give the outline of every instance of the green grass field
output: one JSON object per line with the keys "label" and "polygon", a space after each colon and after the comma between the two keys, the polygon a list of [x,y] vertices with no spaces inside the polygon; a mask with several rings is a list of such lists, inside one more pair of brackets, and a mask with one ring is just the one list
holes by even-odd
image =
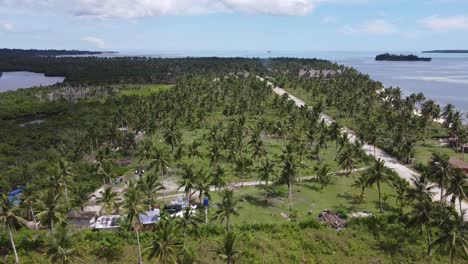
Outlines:
{"label": "green grass field", "polygon": [[[314,181],[302,182],[304,183],[293,187],[293,210],[298,210],[298,221],[305,220],[311,217],[316,218],[321,211],[328,209],[342,213],[346,213],[362,211],[379,214],[378,205],[378,194],[376,188],[367,188],[363,202],[359,201],[360,190],[352,187],[351,186],[357,174],[353,174],[349,176],[334,176],[333,183],[322,190],[320,184]],[[289,221],[280,214],[282,213],[287,215],[289,212],[289,204],[287,194],[287,187],[285,185],[272,187],[268,200],[265,200],[265,192],[263,186],[238,188],[235,193],[240,200],[240,204],[239,216],[233,217],[233,223],[243,224],[246,223],[280,223]],[[383,184],[382,189],[382,195],[384,204],[388,210],[394,210],[395,204],[394,192],[387,184]],[[212,202],[216,203],[219,199],[219,194],[215,192],[212,196]],[[210,209],[210,215],[212,218],[216,208]]]}
{"label": "green grass field", "polygon": [[129,86],[125,85],[121,85],[123,86],[119,86],[121,95],[126,95],[131,96],[129,95],[143,96],[147,96],[152,94],[155,93],[169,89],[173,86],[171,85],[133,85]]}

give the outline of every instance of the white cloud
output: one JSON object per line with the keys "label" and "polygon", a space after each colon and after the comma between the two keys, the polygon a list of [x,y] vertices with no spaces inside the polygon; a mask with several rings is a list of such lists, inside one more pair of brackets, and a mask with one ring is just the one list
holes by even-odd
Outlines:
{"label": "white cloud", "polygon": [[91,36],[88,36],[83,38],[82,37],[81,41],[88,43],[98,48],[102,49],[106,48],[106,44],[104,40],[100,38]]}
{"label": "white cloud", "polygon": [[382,35],[389,34],[393,34],[398,32],[398,30],[396,26],[395,25],[384,20],[372,20],[374,21],[369,21],[364,23],[360,25],[354,26],[348,25],[344,26],[343,31],[348,34],[356,34],[361,33]]}
{"label": "white cloud", "polygon": [[323,17],[321,20],[321,23],[324,24],[333,24],[337,22],[337,18],[333,16],[325,16],[327,17]]}
{"label": "white cloud", "polygon": [[438,15],[434,15],[434,16],[424,18],[419,20],[418,22],[429,28],[433,30],[457,30],[468,29],[468,16],[456,16],[442,17]]}
{"label": "white cloud", "polygon": [[32,9],[35,8],[46,8],[49,10],[65,12],[77,16],[88,16],[106,18],[132,18],[147,17],[165,15],[177,15],[238,12],[258,14],[279,15],[293,16],[306,15],[312,11],[317,3],[332,0],[0,0],[0,6],[20,7]]}
{"label": "white cloud", "polygon": [[1,29],[6,32],[14,32],[16,31],[16,27],[12,24],[7,22],[3,22],[5,23],[0,24]]}

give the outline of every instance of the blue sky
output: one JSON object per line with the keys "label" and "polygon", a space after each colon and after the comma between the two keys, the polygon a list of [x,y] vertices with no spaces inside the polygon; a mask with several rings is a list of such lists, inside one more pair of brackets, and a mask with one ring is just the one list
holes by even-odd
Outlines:
{"label": "blue sky", "polygon": [[336,50],[349,51],[362,50],[381,51],[388,50],[397,51],[433,49],[468,49],[468,0],[463,0],[0,0],[0,47],[15,48],[51,48],[132,51],[156,51],[167,52],[190,51],[315,51]]}

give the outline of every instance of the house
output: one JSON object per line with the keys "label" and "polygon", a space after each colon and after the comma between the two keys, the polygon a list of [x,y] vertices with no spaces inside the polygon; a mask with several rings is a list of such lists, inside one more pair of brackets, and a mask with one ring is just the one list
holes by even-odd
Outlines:
{"label": "house", "polygon": [[161,218],[160,213],[160,209],[158,209],[156,208],[146,212],[145,214],[140,214],[139,217],[140,224],[143,230],[149,230],[153,228],[156,223],[160,221]]}
{"label": "house", "polygon": [[94,226],[95,231],[96,230],[115,230],[119,228],[120,226],[120,215],[105,215],[98,217],[96,221],[95,222],[91,221],[91,226]]}
{"label": "house", "polygon": [[92,222],[96,219],[97,215],[97,212],[93,211],[70,211],[67,215],[68,222],[74,226],[80,229],[84,228],[88,228],[90,227]]}
{"label": "house", "polygon": [[468,163],[467,163],[464,161],[457,158],[451,157],[449,160],[449,162],[453,167],[461,170],[465,172],[466,173],[468,173]]}

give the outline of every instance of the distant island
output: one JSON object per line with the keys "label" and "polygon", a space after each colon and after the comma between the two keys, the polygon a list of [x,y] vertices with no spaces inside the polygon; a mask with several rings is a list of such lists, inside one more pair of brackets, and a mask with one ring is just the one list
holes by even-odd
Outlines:
{"label": "distant island", "polygon": [[[90,51],[68,50],[47,50],[31,49],[27,50],[17,49],[11,49],[1,48],[0,51],[0,57],[4,58],[7,57],[24,57],[39,56],[43,57],[58,56],[73,55],[71,56],[80,55],[95,55],[105,53],[102,51]],[[111,52],[105,52],[108,53],[113,53]]]}
{"label": "distant island", "polygon": [[468,50],[431,50],[429,51],[424,51],[421,53],[468,53]]}
{"label": "distant island", "polygon": [[381,54],[376,56],[375,60],[378,61],[430,61],[433,59],[431,58],[425,58],[421,57],[421,58],[417,56],[412,54],[410,55],[401,55],[403,54],[398,55],[386,53],[385,54]]}

